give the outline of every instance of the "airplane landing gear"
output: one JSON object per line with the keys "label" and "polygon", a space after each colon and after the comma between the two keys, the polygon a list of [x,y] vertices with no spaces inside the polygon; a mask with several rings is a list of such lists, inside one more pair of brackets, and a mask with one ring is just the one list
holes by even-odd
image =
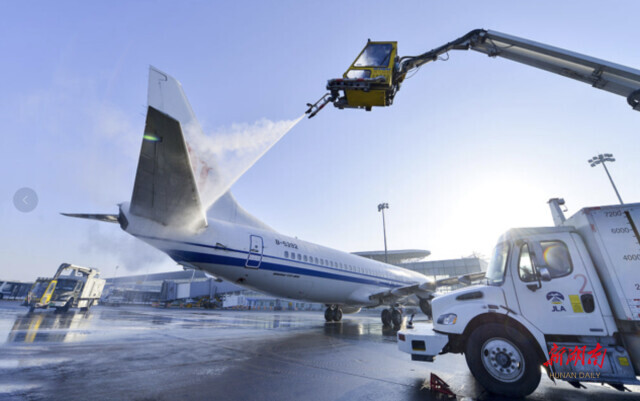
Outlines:
{"label": "airplane landing gear", "polygon": [[337,322],[341,321],[343,313],[341,308],[338,306],[333,305],[326,308],[325,313],[325,320],[328,322],[334,321]]}
{"label": "airplane landing gear", "polygon": [[391,313],[391,318],[394,328],[398,328],[402,325],[403,319],[403,315],[401,310],[397,309],[393,309]]}
{"label": "airplane landing gear", "polygon": [[382,323],[384,327],[388,327],[391,326],[392,321],[391,320],[391,309],[384,309],[383,311],[382,309],[381,317]]}
{"label": "airplane landing gear", "polygon": [[393,325],[394,328],[398,328],[402,325],[403,319],[403,315],[401,309],[392,308],[384,309],[381,314],[381,319],[384,327],[389,327]]}

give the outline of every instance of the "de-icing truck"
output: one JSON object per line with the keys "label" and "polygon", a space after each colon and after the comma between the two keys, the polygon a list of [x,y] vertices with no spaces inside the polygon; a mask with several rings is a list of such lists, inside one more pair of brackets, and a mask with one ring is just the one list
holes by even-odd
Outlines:
{"label": "de-icing truck", "polygon": [[579,389],[581,382],[606,383],[619,390],[625,390],[624,384],[640,384],[640,274],[640,203],[584,208],[566,220],[562,209],[563,199],[549,200],[555,227],[513,228],[501,236],[493,252],[484,284],[457,290],[432,299],[433,324],[418,323],[397,333],[399,350],[411,354],[412,360],[433,362],[437,355],[448,353],[463,353],[470,371],[479,383],[492,393],[510,396],[523,396],[532,393],[540,383],[542,366],[552,380],[565,380]]}

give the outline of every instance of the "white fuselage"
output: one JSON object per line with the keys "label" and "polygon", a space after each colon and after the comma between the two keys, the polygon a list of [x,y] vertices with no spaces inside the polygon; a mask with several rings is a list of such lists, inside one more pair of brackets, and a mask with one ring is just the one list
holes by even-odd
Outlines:
{"label": "white fuselage", "polygon": [[235,284],[274,296],[335,305],[368,306],[378,305],[378,301],[369,299],[369,295],[386,290],[424,282],[430,280],[425,276],[416,272],[279,234],[280,233],[209,218],[207,227],[194,234],[181,233],[150,220],[129,214],[127,204],[122,204],[122,211],[128,220],[125,231],[164,252],[177,262],[187,266],[191,265]]}

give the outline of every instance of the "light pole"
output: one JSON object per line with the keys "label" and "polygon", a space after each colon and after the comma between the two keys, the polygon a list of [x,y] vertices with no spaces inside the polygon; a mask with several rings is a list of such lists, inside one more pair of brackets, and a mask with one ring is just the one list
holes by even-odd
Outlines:
{"label": "light pole", "polygon": [[604,168],[616,194],[619,200],[620,204],[624,204],[617,189],[607,168],[605,162],[614,162],[615,160],[612,154],[606,153],[608,154],[600,154],[588,160],[588,163],[590,163],[591,167],[595,167],[596,165],[601,164]]}
{"label": "light pole", "polygon": [[386,230],[385,220],[384,209],[388,209],[389,207],[388,203],[382,203],[378,204],[378,212],[382,212],[383,228],[384,241],[385,253],[385,263],[388,263],[387,251]]}

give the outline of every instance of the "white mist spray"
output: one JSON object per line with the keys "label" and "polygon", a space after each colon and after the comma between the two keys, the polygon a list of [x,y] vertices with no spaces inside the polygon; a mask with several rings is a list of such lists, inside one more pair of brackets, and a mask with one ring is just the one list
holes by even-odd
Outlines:
{"label": "white mist spray", "polygon": [[210,135],[204,135],[199,126],[195,125],[185,127],[185,139],[188,145],[191,161],[198,186],[203,206],[207,209],[217,200],[229,190],[231,186],[298,123],[304,118],[304,114],[297,119],[280,121],[275,122],[265,119],[260,120],[252,124],[234,124],[227,130],[215,132]]}

